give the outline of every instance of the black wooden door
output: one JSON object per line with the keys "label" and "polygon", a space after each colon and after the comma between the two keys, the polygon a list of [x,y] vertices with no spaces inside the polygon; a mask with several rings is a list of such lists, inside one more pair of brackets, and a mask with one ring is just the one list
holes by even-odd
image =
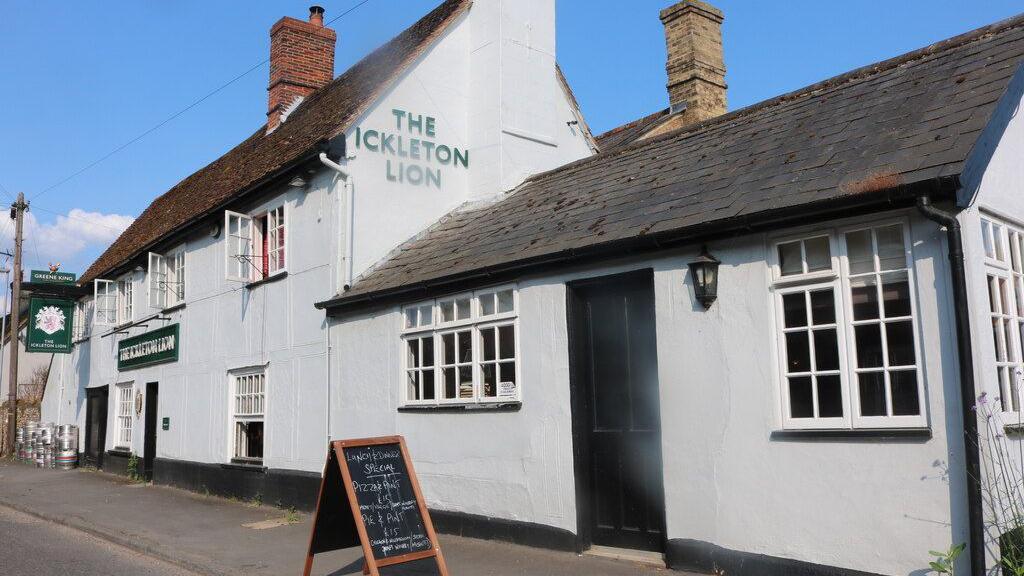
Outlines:
{"label": "black wooden door", "polygon": [[653,287],[650,272],[577,283],[571,286],[573,370],[573,413],[576,448],[577,485],[582,547],[591,544],[659,551],[664,549],[664,501]]}
{"label": "black wooden door", "polygon": [[103,458],[106,434],[108,407],[108,386],[93,388],[88,388],[86,392],[87,396],[87,407],[84,458],[85,464],[101,468],[103,464]]}
{"label": "black wooden door", "polygon": [[156,382],[150,382],[146,384],[145,407],[145,423],[144,440],[143,475],[146,480],[152,480],[153,472],[153,465],[156,453],[158,418],[158,392],[159,384]]}

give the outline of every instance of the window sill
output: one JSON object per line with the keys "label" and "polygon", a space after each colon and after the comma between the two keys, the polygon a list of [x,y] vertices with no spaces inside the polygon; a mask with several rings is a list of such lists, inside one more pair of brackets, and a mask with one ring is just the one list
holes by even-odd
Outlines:
{"label": "window sill", "polygon": [[419,405],[416,404],[403,406],[398,407],[399,412],[481,412],[518,412],[521,408],[522,402],[517,401],[497,403],[499,402],[464,404]]}
{"label": "window sill", "polygon": [[788,440],[798,441],[802,440],[815,441],[844,440],[910,441],[926,441],[932,439],[932,432],[930,428],[893,428],[889,429],[878,428],[874,429],[797,429],[773,430],[770,436],[771,440],[789,441]]}
{"label": "window sill", "polygon": [[133,455],[130,450],[126,448],[115,448],[107,451],[107,455],[129,458]]}
{"label": "window sill", "polygon": [[252,289],[259,286],[277,281],[285,278],[289,275],[287,271],[282,271],[284,272],[277,273],[262,279],[250,282],[244,286],[248,289]]}
{"label": "window sill", "polygon": [[185,308],[187,302],[181,302],[168,307],[161,309],[161,315],[179,310]]}
{"label": "window sill", "polygon": [[267,469],[263,464],[261,460],[249,460],[233,459],[228,463],[222,463],[221,468],[228,469],[259,473],[265,473]]}

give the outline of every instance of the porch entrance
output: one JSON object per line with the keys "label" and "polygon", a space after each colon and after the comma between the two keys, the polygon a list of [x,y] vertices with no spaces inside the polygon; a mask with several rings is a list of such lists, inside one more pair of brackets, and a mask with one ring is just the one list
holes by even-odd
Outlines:
{"label": "porch entrance", "polygon": [[579,535],[578,546],[581,550],[596,545],[664,552],[665,542],[665,519],[653,283],[651,271],[579,281],[569,285],[569,317],[572,372],[571,385]]}

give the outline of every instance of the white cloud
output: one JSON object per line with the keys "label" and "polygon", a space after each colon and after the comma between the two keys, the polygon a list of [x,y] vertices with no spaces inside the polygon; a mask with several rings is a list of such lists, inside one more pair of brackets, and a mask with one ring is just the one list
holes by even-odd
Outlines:
{"label": "white cloud", "polygon": [[[57,215],[53,222],[41,223],[31,210],[25,214],[23,252],[26,269],[57,263],[61,263],[64,270],[82,272],[81,268],[90,264],[93,257],[118,237],[134,220],[132,216],[87,211],[77,208],[70,210],[67,215]],[[8,222],[0,227],[5,246],[13,246],[14,224],[5,213],[0,216]]]}

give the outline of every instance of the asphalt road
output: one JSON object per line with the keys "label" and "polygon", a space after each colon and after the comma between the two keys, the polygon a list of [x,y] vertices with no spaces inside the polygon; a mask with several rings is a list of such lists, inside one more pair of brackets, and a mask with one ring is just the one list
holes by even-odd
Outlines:
{"label": "asphalt road", "polygon": [[76,575],[133,576],[194,576],[192,573],[112,544],[78,531],[41,520],[0,506],[0,572],[6,576],[67,576]]}

